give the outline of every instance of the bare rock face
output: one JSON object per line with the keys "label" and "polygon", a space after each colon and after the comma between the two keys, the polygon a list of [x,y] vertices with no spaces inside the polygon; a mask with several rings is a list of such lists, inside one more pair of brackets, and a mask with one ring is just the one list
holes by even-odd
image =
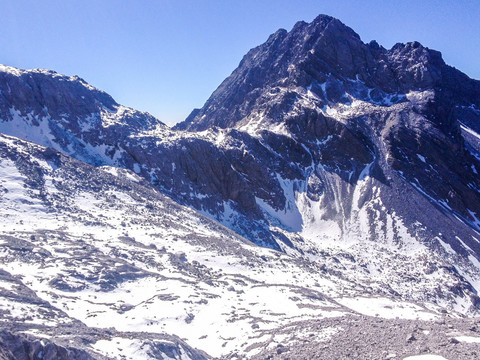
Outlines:
{"label": "bare rock face", "polygon": [[[341,101],[346,92],[352,93],[353,81],[358,80],[366,85],[369,95],[357,91],[356,97],[381,101],[384,94],[404,94],[413,90],[442,89],[443,93],[437,95],[464,104],[479,104],[480,88],[478,81],[472,80],[459,71],[445,64],[439,52],[424,47],[419,43],[396,44],[392,49],[386,50],[374,41],[365,45],[354,31],[336,19],[325,15],[320,15],[312,23],[298,22],[290,32],[281,29],[269,37],[267,42],[252,50],[244,57],[239,66],[219,87],[208,100],[202,109],[197,109],[183,122],[176,125],[176,129],[204,130],[212,126],[233,127],[265,102],[262,98],[269,91],[279,91],[278,88],[291,89],[295,87],[307,87],[323,101]],[[282,98],[286,100],[284,106],[288,106],[288,98],[293,99],[296,93],[286,91]],[[326,88],[322,91],[317,84],[325,84]]]}
{"label": "bare rock face", "polygon": [[86,351],[73,348],[67,348],[54,344],[50,342],[23,335],[16,335],[6,331],[0,331],[0,359],[5,360],[33,360],[37,359],[52,360],[91,360],[95,359]]}

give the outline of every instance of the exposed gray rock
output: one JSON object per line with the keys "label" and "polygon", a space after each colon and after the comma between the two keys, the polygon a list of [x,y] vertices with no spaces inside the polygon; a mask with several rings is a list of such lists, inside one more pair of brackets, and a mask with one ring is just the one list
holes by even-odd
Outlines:
{"label": "exposed gray rock", "polygon": [[37,339],[31,336],[20,335],[5,331],[0,331],[0,359],[4,360],[35,360],[39,359],[48,360],[87,360],[100,359],[103,357],[92,357],[87,351],[74,348],[66,348],[62,346],[59,346],[49,341]]}

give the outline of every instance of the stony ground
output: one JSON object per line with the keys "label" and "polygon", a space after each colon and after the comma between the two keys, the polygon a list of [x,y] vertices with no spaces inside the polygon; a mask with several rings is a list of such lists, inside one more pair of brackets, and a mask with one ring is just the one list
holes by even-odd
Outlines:
{"label": "stony ground", "polygon": [[[480,319],[462,319],[446,317],[436,321],[424,321],[395,319],[391,320],[357,315],[348,317],[325,319],[298,324],[296,329],[289,327],[275,331],[277,335],[283,333],[285,337],[285,344],[257,344],[265,348],[251,359],[321,359],[325,360],[348,359],[403,359],[408,356],[424,354],[433,354],[442,356],[449,360],[472,360],[480,358]],[[465,336],[471,341],[477,342],[467,342]]]}

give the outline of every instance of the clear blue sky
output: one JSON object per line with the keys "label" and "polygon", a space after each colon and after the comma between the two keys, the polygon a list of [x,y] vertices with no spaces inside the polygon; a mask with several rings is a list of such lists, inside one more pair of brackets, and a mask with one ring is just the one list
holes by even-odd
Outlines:
{"label": "clear blue sky", "polygon": [[25,69],[34,68],[49,68],[68,75],[79,75],[93,85],[111,94],[119,103],[152,113],[164,122],[172,124],[184,119],[194,107],[201,107],[211,93],[236,67],[245,53],[266,40],[268,36],[279,28],[290,30],[297,20],[311,21],[320,13],[335,16],[355,30],[365,42],[375,39],[388,49],[397,42],[419,41],[426,46],[442,52],[446,61],[476,79],[480,79],[480,0],[453,0],[421,1],[399,0],[328,1],[316,0],[97,0],[0,0],[0,63]]}

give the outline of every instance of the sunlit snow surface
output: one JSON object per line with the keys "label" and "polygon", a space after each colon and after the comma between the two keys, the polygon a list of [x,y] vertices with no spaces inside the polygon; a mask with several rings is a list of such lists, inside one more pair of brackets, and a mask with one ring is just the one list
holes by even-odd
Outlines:
{"label": "sunlit snow surface", "polygon": [[418,355],[405,357],[403,360],[449,360],[439,355],[428,354],[424,354],[422,355]]}
{"label": "sunlit snow surface", "polygon": [[[393,300],[386,293],[368,298],[362,276],[355,282],[347,269],[340,275],[325,270],[325,264],[312,257],[312,261],[258,247],[187,208],[177,205],[145,184],[132,172],[106,167],[96,169],[65,158],[60,162],[42,158],[43,148],[1,136],[1,143],[8,156],[0,158],[0,195],[1,269],[16,277],[46,303],[41,306],[1,299],[0,307],[8,313],[7,317],[19,321],[27,314],[31,318],[25,322],[54,326],[77,319],[89,326],[128,332],[164,333],[179,336],[191,346],[201,349],[214,357],[238,351],[252,356],[261,349],[251,345],[273,337],[268,331],[299,321],[343,316],[354,313],[390,318],[433,319],[439,316],[439,307],[433,304],[427,308],[400,298]],[[97,341],[92,349],[111,356],[118,356],[120,349],[127,358],[141,358],[146,355],[141,340],[113,338]],[[15,285],[8,281],[0,281],[0,287],[8,291]],[[413,244],[402,251],[414,253],[422,249]],[[49,303],[57,315],[42,311]],[[324,334],[327,339],[334,334],[333,330]],[[306,236],[309,244],[317,241]]]}

